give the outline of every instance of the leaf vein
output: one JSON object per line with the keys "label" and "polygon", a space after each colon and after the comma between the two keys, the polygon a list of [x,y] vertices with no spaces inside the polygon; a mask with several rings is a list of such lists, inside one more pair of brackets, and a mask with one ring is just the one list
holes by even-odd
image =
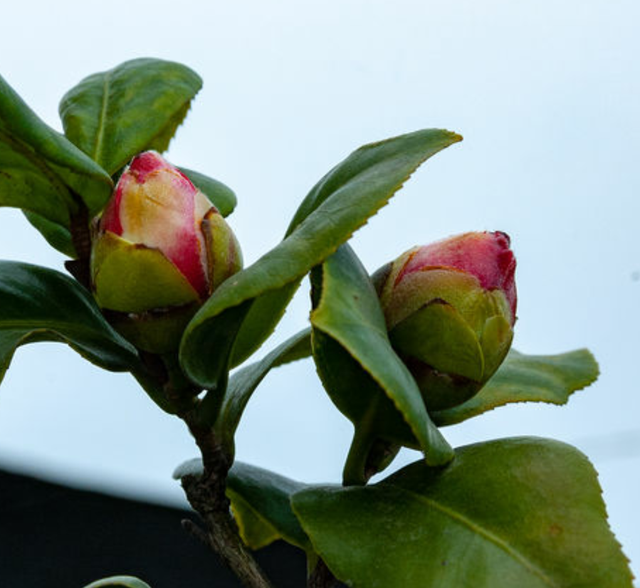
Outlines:
{"label": "leaf vein", "polygon": [[458,523],[465,526],[494,544],[532,573],[540,578],[544,583],[553,588],[558,588],[558,585],[550,578],[536,565],[498,536],[476,523],[472,520],[430,498],[410,491],[396,485],[392,485],[393,488],[401,492],[409,495],[415,499],[424,503],[452,519]]}
{"label": "leaf vein", "polygon": [[96,135],[93,152],[93,157],[94,161],[99,162],[99,157],[102,151],[105,124],[109,103],[110,81],[111,72],[106,72],[104,76],[103,87],[102,100]]}

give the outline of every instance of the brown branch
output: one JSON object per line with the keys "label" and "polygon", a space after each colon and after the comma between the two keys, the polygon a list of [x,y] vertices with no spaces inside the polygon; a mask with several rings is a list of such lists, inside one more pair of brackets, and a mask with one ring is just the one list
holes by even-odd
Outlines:
{"label": "brown branch", "polygon": [[209,546],[209,541],[207,533],[199,526],[190,519],[183,519],[181,522],[182,528],[186,531],[201,542],[206,546]]}
{"label": "brown branch", "polygon": [[204,471],[201,476],[189,475],[182,478],[182,485],[190,504],[200,516],[206,527],[206,532],[192,523],[185,525],[189,531],[204,541],[236,575],[246,588],[271,588],[270,582],[240,538],[236,524],[230,512],[230,502],[225,493],[227,476],[232,463],[230,457],[225,454],[212,429],[197,424],[193,411],[183,417],[199,448],[203,459]]}
{"label": "brown branch", "polygon": [[90,265],[91,247],[91,238],[89,222],[89,213],[85,204],[77,196],[78,206],[78,211],[70,216],[70,228],[72,243],[78,258],[65,261],[65,267],[74,278],[87,289],[91,289]]}

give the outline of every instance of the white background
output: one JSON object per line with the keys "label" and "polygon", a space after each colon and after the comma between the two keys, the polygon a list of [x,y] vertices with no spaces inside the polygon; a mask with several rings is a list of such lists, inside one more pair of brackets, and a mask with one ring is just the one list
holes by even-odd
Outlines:
{"label": "white background", "polygon": [[[613,529],[637,572],[640,568],[637,497],[640,484],[640,403],[638,379],[640,316],[639,174],[637,161],[640,151],[638,40],[640,5],[635,0],[540,0],[528,2],[454,0],[222,2],[38,2],[25,0],[3,4],[0,73],[42,117],[58,130],[57,103],[64,92],[85,76],[135,57],[152,56],[183,62],[202,74],[205,85],[167,154],[171,160],[221,179],[236,191],[240,205],[231,220],[249,264],[279,241],[298,203],[318,178],[360,144],[422,128],[441,127],[459,131],[466,139],[430,160],[384,210],[356,235],[353,244],[370,271],[412,246],[471,229],[508,231],[518,259],[519,316],[515,346],[527,353],[550,353],[588,346],[598,358],[603,374],[596,385],[575,394],[566,408],[529,404],[504,408],[444,431],[454,445],[510,435],[548,435],[574,444],[586,452],[598,469]],[[181,423],[157,410],[127,375],[103,373],[62,345],[41,344],[19,349],[0,391],[0,466],[79,486],[183,505],[181,491],[169,477],[175,465],[196,453]],[[249,408],[239,432],[238,458],[303,481],[338,481],[351,434],[350,424],[332,407],[318,383],[310,361],[285,368],[267,378]],[[14,210],[0,210],[0,256],[61,268],[62,260]],[[307,291],[297,297],[278,333],[277,341],[307,324]],[[397,465],[417,459],[417,453],[406,451]]]}

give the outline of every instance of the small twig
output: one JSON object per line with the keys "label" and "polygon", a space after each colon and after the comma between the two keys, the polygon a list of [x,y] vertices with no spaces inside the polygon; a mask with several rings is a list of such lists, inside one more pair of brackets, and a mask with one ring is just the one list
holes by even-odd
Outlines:
{"label": "small twig", "polygon": [[231,459],[225,454],[212,429],[199,425],[192,411],[183,416],[202,454],[204,473],[200,476],[189,475],[182,478],[182,486],[191,505],[201,517],[206,527],[205,531],[190,521],[183,521],[183,526],[191,533],[206,543],[236,575],[246,588],[271,588],[270,582],[240,538],[236,524],[231,514],[229,500],[226,495],[226,483],[228,472],[231,466]]}
{"label": "small twig", "polygon": [[73,213],[70,218],[70,229],[72,242],[79,259],[88,260],[91,254],[91,233],[88,207],[80,200],[78,203],[78,208],[77,212]]}
{"label": "small twig", "polygon": [[90,289],[91,278],[90,273],[91,237],[89,223],[89,213],[85,204],[77,196],[78,204],[78,211],[70,216],[70,228],[72,243],[76,252],[77,258],[65,262],[65,267],[77,281],[88,289]]}

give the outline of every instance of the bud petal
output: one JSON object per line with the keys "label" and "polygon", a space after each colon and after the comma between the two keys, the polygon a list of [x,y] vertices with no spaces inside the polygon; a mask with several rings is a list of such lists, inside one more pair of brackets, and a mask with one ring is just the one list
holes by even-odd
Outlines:
{"label": "bud petal", "polygon": [[238,241],[223,217],[215,209],[211,209],[205,216],[202,222],[202,231],[206,244],[208,279],[212,291],[228,278],[239,271],[242,267],[242,257]]}
{"label": "bud petal", "polygon": [[[149,151],[136,156],[121,175],[110,201],[99,219],[93,245],[91,265],[92,285],[97,302],[103,309],[129,314],[129,318],[115,321],[134,343],[144,341],[145,348],[153,347],[155,323],[184,325],[188,320],[182,307],[189,307],[191,315],[222,281],[240,269],[242,261],[239,245],[227,223],[203,193],[199,191],[185,175],[155,152]],[[136,326],[124,325],[127,319],[139,323],[146,332],[135,336]],[[160,318],[161,312],[177,312],[179,319]],[[166,349],[166,341],[160,347]]]}
{"label": "bud petal", "polygon": [[200,296],[179,270],[158,250],[131,243],[109,232],[105,232],[96,242],[93,251],[93,283],[96,301],[100,307],[115,311],[131,313],[140,313],[151,309],[178,306],[198,301]]}
{"label": "bud petal", "polygon": [[515,259],[509,247],[509,238],[505,233],[465,233],[464,234],[411,250],[377,272],[374,278],[385,316],[391,342],[416,379],[429,409],[436,410],[458,405],[477,393],[485,382],[493,375],[506,355],[511,344],[517,300],[514,277]]}

